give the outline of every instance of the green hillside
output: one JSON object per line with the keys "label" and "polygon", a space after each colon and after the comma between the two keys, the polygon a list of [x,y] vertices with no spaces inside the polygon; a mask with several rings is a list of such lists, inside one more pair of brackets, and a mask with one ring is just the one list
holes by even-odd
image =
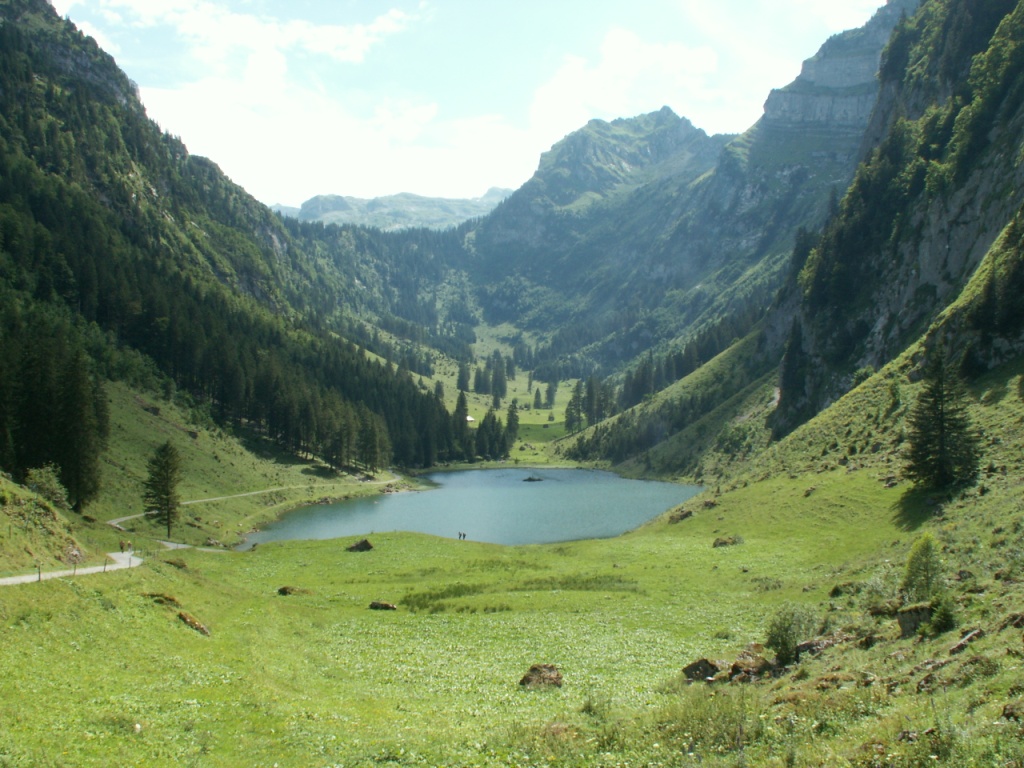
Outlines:
{"label": "green hillside", "polygon": [[[891,4],[863,29],[831,40],[795,84],[772,93],[764,120],[741,137],[707,137],[667,110],[628,120],[590,123],[546,154],[534,179],[486,218],[449,231],[383,231],[278,218],[152,123],[115,63],[41,0],[0,0],[0,579],[101,562],[130,538],[137,568],[0,587],[0,766],[180,765],[727,766],[1024,766],[1022,651],[1024,418],[1022,183],[1024,3],[945,0]],[[306,503],[415,488],[409,469],[492,466],[503,461],[609,466],[626,475],[700,482],[703,494],[617,539],[508,547],[404,533],[373,534],[371,552],[348,552],[349,540],[262,544],[246,553],[232,549],[249,531]],[[925,392],[934,395],[936,360],[951,383],[942,409],[964,408],[968,426],[925,425],[977,448],[978,457],[949,482],[931,484],[907,465],[929,445],[919,437]],[[165,443],[180,455],[183,470],[174,550],[142,503],[148,460]],[[848,56],[880,61],[879,89],[828,87],[812,79]],[[860,106],[852,120],[801,133],[824,99]],[[519,684],[533,664],[555,665],[561,686]]]}

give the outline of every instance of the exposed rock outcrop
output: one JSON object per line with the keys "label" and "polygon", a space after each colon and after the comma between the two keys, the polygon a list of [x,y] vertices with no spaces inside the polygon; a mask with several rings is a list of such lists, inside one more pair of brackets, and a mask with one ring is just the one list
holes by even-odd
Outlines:
{"label": "exposed rock outcrop", "polygon": [[867,127],[877,100],[879,89],[877,76],[883,48],[903,13],[912,13],[919,4],[919,0],[890,0],[864,27],[839,34],[829,39],[814,56],[804,62],[801,73],[792,84],[771,92],[765,104],[764,122],[769,125],[795,127],[802,131],[814,126],[849,130],[859,138]]}
{"label": "exposed rock outcrop", "polygon": [[519,685],[527,688],[544,687],[561,687],[563,683],[562,674],[555,665],[549,664],[533,664],[525,676],[519,681]]}

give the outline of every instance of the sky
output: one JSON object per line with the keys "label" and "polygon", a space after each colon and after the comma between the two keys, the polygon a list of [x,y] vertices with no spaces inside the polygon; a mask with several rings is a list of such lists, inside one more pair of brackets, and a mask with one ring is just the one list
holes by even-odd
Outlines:
{"label": "sky", "polygon": [[50,0],[57,11],[98,42],[138,86],[149,116],[196,153],[213,159],[226,174],[264,203],[295,206],[320,193],[369,198],[403,192],[439,197],[475,198],[493,187],[519,188],[533,173],[543,152],[591,119],[613,120],[669,108],[709,133],[742,133],[760,117],[770,89],[790,83],[829,35],[865,24],[883,0],[454,0]]}

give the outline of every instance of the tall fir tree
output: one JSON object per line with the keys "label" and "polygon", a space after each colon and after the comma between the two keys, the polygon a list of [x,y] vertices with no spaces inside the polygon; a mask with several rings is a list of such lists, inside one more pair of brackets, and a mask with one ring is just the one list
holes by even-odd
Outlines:
{"label": "tall fir tree", "polygon": [[61,378],[57,408],[58,418],[63,427],[61,440],[56,446],[61,479],[75,511],[80,513],[84,506],[98,494],[100,487],[100,466],[99,457],[103,447],[103,435],[106,431],[106,426],[100,423],[105,414],[97,414],[97,403],[103,401],[103,396],[96,393],[88,371],[87,356],[78,349],[67,358]]}
{"label": "tall fir tree", "polygon": [[472,460],[474,453],[474,442],[468,426],[468,404],[466,395],[464,391],[460,391],[452,417],[452,426],[453,450],[457,459]]}
{"label": "tall fir tree", "polygon": [[181,478],[181,460],[179,452],[168,440],[157,448],[147,464],[148,475],[144,483],[144,504],[147,512],[152,513],[157,521],[165,525],[168,538],[171,537],[172,526],[179,516],[180,508],[180,499],[177,488]]}
{"label": "tall fir tree", "polygon": [[506,442],[509,450],[518,438],[519,425],[518,406],[518,401],[513,398],[508,407],[506,417]]}
{"label": "tall fir tree", "polygon": [[936,489],[946,489],[972,480],[976,475],[980,458],[980,437],[973,427],[966,409],[967,396],[965,387],[955,367],[942,350],[937,349],[923,370],[923,387],[908,417],[909,425],[907,463],[904,471],[907,477],[920,485]]}

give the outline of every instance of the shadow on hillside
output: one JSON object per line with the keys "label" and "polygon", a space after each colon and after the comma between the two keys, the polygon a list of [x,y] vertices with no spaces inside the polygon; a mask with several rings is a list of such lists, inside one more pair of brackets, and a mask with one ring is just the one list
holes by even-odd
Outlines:
{"label": "shadow on hillside", "polygon": [[338,477],[340,473],[336,470],[323,464],[311,464],[301,470],[302,474],[312,476],[323,479],[333,479]]}
{"label": "shadow on hillside", "polygon": [[908,531],[914,531],[926,522],[934,517],[939,510],[934,492],[914,487],[905,491],[894,506],[894,521],[901,530]]}

